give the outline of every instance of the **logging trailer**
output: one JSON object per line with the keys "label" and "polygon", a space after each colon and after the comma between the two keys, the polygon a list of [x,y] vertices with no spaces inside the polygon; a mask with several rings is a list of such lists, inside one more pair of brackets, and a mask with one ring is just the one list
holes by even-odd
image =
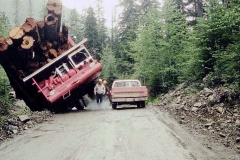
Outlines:
{"label": "logging trailer", "polygon": [[32,18],[27,18],[25,23],[21,26],[13,27],[9,32],[9,37],[7,38],[0,37],[0,63],[4,69],[15,92],[18,99],[23,99],[30,108],[32,110],[41,110],[45,108],[56,111],[60,111],[75,107],[78,109],[82,109],[87,106],[85,99],[83,98],[85,95],[94,96],[93,91],[96,81],[99,77],[102,66],[98,61],[93,58],[87,49],[87,39],[84,39],[77,44],[72,40],[68,34],[68,27],[64,24],[60,23],[61,18],[62,4],[61,0],[48,0],[46,7],[49,13],[45,16],[44,21],[36,21]]}

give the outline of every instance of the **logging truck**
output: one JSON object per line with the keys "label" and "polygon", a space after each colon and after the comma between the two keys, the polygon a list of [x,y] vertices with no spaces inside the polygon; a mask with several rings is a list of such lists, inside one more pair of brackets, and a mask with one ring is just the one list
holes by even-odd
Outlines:
{"label": "logging truck", "polygon": [[30,108],[32,110],[41,110],[45,108],[56,111],[64,110],[75,107],[78,109],[82,109],[87,106],[84,96],[86,95],[93,96],[93,91],[96,81],[99,77],[102,66],[98,61],[93,58],[87,49],[87,39],[83,39],[80,43],[75,44],[68,34],[68,28],[64,23],[60,23],[61,19],[62,4],[61,0],[48,0],[46,7],[49,13],[44,17],[44,21],[37,21],[33,18],[27,18],[25,22],[22,26],[16,26],[10,29],[9,33],[9,37],[5,38],[0,36],[0,62],[6,73],[18,99],[23,99]]}

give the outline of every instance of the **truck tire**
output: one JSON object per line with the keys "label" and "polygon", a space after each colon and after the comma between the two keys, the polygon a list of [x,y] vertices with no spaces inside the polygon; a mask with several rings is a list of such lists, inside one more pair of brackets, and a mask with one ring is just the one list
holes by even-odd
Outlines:
{"label": "truck tire", "polygon": [[77,101],[76,104],[76,108],[79,110],[83,110],[84,108],[85,103],[83,103],[85,102],[81,99]]}
{"label": "truck tire", "polygon": [[145,108],[145,101],[140,102],[141,106],[140,104],[141,108]]}
{"label": "truck tire", "polygon": [[141,102],[137,102],[137,108],[141,108]]}
{"label": "truck tire", "polygon": [[116,109],[117,108],[117,104],[116,103],[112,103],[112,109]]}

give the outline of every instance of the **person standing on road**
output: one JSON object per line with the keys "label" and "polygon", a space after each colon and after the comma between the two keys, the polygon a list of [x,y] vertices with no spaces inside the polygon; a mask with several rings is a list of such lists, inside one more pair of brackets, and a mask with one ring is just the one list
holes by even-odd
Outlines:
{"label": "person standing on road", "polygon": [[97,103],[101,103],[103,98],[104,93],[105,95],[106,90],[105,86],[102,82],[102,79],[99,79],[97,84],[95,85],[94,89],[94,93],[96,97]]}
{"label": "person standing on road", "polygon": [[[107,81],[105,80],[104,79],[103,83],[105,87],[105,96],[104,97],[108,97],[109,100],[109,93],[110,91],[107,85]],[[107,98],[105,98],[105,99],[106,99]]]}
{"label": "person standing on road", "polygon": [[109,89],[107,85],[107,81],[105,80],[104,79],[103,83],[105,87],[105,95],[108,95],[109,93]]}

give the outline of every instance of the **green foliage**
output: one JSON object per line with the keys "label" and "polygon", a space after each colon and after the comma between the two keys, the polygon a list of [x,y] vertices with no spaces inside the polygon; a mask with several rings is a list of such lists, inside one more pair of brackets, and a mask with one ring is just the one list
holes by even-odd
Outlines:
{"label": "green foliage", "polygon": [[101,64],[103,64],[102,75],[103,78],[107,80],[110,84],[117,78],[119,73],[118,74],[117,64],[116,66],[117,61],[113,53],[113,52],[109,46],[107,45],[103,50],[103,54],[101,56]]}
{"label": "green foliage", "polygon": [[3,11],[1,14],[0,12],[0,36],[2,36],[6,38],[8,35],[9,27],[9,23],[8,18]]}
{"label": "green foliage", "polygon": [[24,105],[20,106],[17,106],[17,111],[13,113],[14,116],[25,115],[31,115],[31,111],[30,108]]}
{"label": "green foliage", "polygon": [[198,35],[202,42],[198,44],[202,49],[201,57],[200,57],[203,62],[205,76],[211,77],[214,83],[213,85],[224,85],[234,83],[239,86],[240,74],[240,58],[239,51],[240,47],[239,43],[240,31],[239,24],[240,26],[240,8],[239,10],[240,5],[232,1],[229,5],[221,4],[217,4],[214,6],[214,10],[209,9],[209,13],[206,19],[202,20],[201,28],[202,32]]}
{"label": "green foliage", "polygon": [[77,8],[75,8],[71,10],[69,19],[68,23],[70,27],[69,28],[70,36],[76,36],[76,43],[80,42],[82,40],[83,36],[82,34],[84,34],[81,31],[81,21],[80,16],[76,9]]}
{"label": "green foliage", "polygon": [[101,46],[101,42],[99,40],[99,35],[97,25],[97,21],[95,13],[92,7],[89,7],[85,12],[83,25],[84,29],[83,34],[85,38],[88,38],[88,47],[92,53],[94,50],[94,52],[99,51],[99,47]]}
{"label": "green foliage", "polygon": [[98,41],[100,42],[100,46],[98,47],[97,47],[100,53],[102,52],[103,48],[106,44],[106,40],[108,39],[107,32],[107,28],[105,26],[106,19],[104,17],[104,13],[102,3],[103,3],[102,0],[96,0],[96,16],[97,24],[98,36],[99,34],[98,39],[99,37]]}
{"label": "green foliage", "polygon": [[9,92],[11,89],[11,87],[10,87],[8,79],[5,72],[4,71],[2,67],[0,67],[0,76],[1,74],[0,81],[0,116],[7,115],[9,114],[9,110],[13,103],[13,98],[12,100],[9,96]]}
{"label": "green foliage", "polygon": [[161,92],[165,92],[174,86],[178,83],[178,78],[182,75],[184,70],[187,66],[187,62],[186,61],[190,56],[187,51],[188,51],[187,45],[189,44],[188,39],[188,28],[186,23],[185,18],[177,7],[172,1],[168,1],[163,8],[162,11],[156,9],[152,10],[145,15],[141,20],[141,26],[136,33],[138,35],[135,41],[131,42],[132,54],[135,62],[135,75],[140,79],[144,78],[152,96],[157,96]]}

